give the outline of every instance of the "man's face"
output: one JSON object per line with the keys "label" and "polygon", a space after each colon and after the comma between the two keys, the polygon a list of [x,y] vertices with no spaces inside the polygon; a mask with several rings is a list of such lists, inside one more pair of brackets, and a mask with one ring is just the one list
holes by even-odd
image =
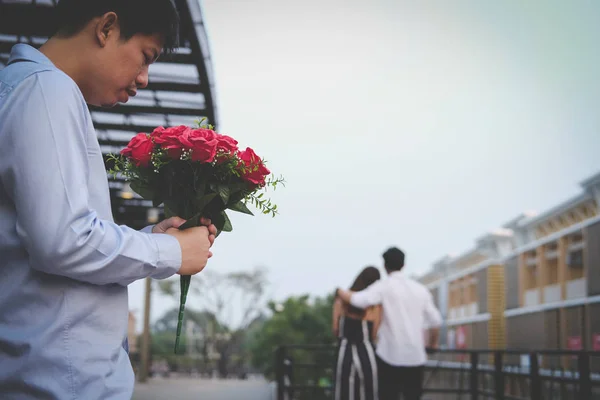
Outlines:
{"label": "man's face", "polygon": [[135,35],[127,40],[122,40],[118,35],[114,34],[109,36],[104,47],[98,50],[95,59],[89,65],[90,72],[89,77],[86,81],[84,95],[88,103],[98,106],[111,107],[119,103],[126,103],[130,97],[135,96],[138,89],[147,87],[148,81],[148,71],[149,65],[156,61],[162,49],[162,38],[158,35]]}

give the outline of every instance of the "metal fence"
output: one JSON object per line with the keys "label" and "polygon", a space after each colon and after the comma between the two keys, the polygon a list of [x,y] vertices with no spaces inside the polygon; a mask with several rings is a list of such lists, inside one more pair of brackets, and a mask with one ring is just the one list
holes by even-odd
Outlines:
{"label": "metal fence", "polygon": [[[490,399],[513,400],[600,400],[600,352],[579,351],[533,350],[437,350],[430,351],[424,381],[424,393],[423,400],[486,400]],[[277,400],[318,400],[333,399],[334,388],[335,364],[338,349],[334,346],[322,345],[301,346],[297,345],[280,346],[275,352],[275,369],[277,388]]]}

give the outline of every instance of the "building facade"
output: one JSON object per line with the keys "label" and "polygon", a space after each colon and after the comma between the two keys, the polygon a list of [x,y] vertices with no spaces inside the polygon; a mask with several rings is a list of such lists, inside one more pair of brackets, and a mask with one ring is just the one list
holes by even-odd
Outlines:
{"label": "building facade", "polygon": [[[431,290],[444,318],[442,344],[447,348],[534,349],[600,350],[600,216],[598,211],[600,204],[600,173],[581,183],[581,193],[543,213],[523,213],[496,230],[477,239],[472,249],[457,256],[447,256],[434,263],[433,270],[419,279]],[[568,364],[572,361],[563,356],[563,360],[543,360],[543,364]]]}

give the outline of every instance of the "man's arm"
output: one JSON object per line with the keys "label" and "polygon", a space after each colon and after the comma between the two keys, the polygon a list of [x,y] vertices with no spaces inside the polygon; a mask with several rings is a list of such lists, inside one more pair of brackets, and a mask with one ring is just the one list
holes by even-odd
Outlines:
{"label": "man's arm", "polygon": [[427,347],[433,349],[437,348],[439,344],[440,329],[439,328],[442,323],[442,318],[441,314],[435,305],[431,294],[428,289],[424,289],[426,290],[426,300],[425,313],[424,317],[426,325],[429,329],[428,330],[428,342]]}
{"label": "man's arm", "polygon": [[383,306],[379,305],[373,308],[373,330],[372,334],[373,334],[372,340],[375,342],[377,341],[377,337],[379,329],[381,325],[382,317],[382,307]]}
{"label": "man's arm", "polygon": [[355,307],[365,309],[371,306],[381,304],[381,281],[379,281],[374,283],[365,289],[358,292],[354,292],[338,288],[337,290],[337,294],[340,299],[346,303],[355,306]]}
{"label": "man's arm", "polygon": [[336,297],[346,304],[350,304],[350,302],[351,296],[355,293],[352,291],[346,290],[339,288],[336,291]]}
{"label": "man's arm", "polygon": [[427,347],[431,349],[437,349],[439,346],[439,342],[440,330],[437,326],[436,328],[430,328],[428,331],[428,337],[429,339]]}
{"label": "man's arm", "polygon": [[[67,77],[55,72],[44,72],[30,77],[19,85],[10,96],[11,118],[1,122],[2,148],[0,152],[0,178],[7,193],[12,199],[16,209],[16,230],[29,255],[32,267],[44,272],[96,284],[118,283],[124,285],[145,277],[166,278],[176,273],[182,264],[182,252],[177,238],[167,234],[146,234],[99,218],[95,211],[89,207],[88,178],[89,169],[87,151],[85,110],[74,84]],[[27,109],[27,113],[18,113]]]}

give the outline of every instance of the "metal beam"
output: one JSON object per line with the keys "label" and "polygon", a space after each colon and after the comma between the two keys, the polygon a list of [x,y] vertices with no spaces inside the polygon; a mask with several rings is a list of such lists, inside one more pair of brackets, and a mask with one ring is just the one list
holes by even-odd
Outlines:
{"label": "metal beam", "polygon": [[205,83],[208,89],[205,94],[206,107],[208,111],[207,115],[208,121],[218,129],[217,112],[214,100],[214,94],[211,85],[211,80],[209,77],[209,68],[206,68],[206,63],[210,63],[209,49],[203,49],[200,41],[198,37],[198,32],[205,33],[204,26],[200,20],[197,26],[195,21],[192,19],[190,7],[194,7],[196,12],[201,14],[200,6],[199,2],[192,0],[175,0],[179,10],[189,18],[181,20],[181,24],[182,30],[190,32],[190,39],[192,50],[198,70],[200,81]]}
{"label": "metal beam", "polygon": [[185,83],[165,82],[154,82],[150,81],[147,87],[143,90],[166,91],[178,92],[195,93],[203,93],[203,86],[200,84]]}
{"label": "metal beam", "polygon": [[[172,53],[174,54],[164,55],[159,58],[159,63],[176,64],[185,64],[194,65],[195,63],[194,59],[191,53]],[[19,43],[12,40],[4,40],[0,39],[0,53],[10,53],[11,49],[14,45]],[[35,48],[38,48],[42,45],[39,43],[35,43],[23,42]],[[25,36],[46,37],[46,35],[42,35],[38,33],[33,35],[25,35],[21,34],[18,36]],[[10,33],[5,31],[3,25],[0,28],[0,33],[14,35],[14,33]],[[4,6],[0,6],[2,7],[2,12],[4,12]],[[3,15],[1,19],[4,19]],[[184,48],[182,48],[188,50],[190,49]]]}
{"label": "metal beam", "polygon": [[[114,123],[94,122],[94,126],[96,130],[103,130],[107,131],[111,130],[115,131],[134,132],[138,133],[141,132],[151,133],[158,125],[151,126],[151,125],[124,124],[122,123]],[[109,144],[112,143],[120,144],[122,142],[118,140],[100,140],[101,143]],[[199,118],[203,118],[203,115],[200,115]]]}
{"label": "metal beam", "polygon": [[94,112],[112,113],[128,115],[137,114],[147,114],[170,115],[198,116],[206,113],[206,110],[197,108],[164,107],[160,106],[145,106],[125,104],[121,104],[117,106],[109,108],[104,108],[92,106],[89,107],[90,111]]}
{"label": "metal beam", "polygon": [[[94,122],[94,126],[96,130],[115,130],[122,131],[141,132],[151,133],[157,126],[141,125],[130,124],[114,123],[108,123]],[[120,143],[120,141],[112,141],[115,143]]]}

